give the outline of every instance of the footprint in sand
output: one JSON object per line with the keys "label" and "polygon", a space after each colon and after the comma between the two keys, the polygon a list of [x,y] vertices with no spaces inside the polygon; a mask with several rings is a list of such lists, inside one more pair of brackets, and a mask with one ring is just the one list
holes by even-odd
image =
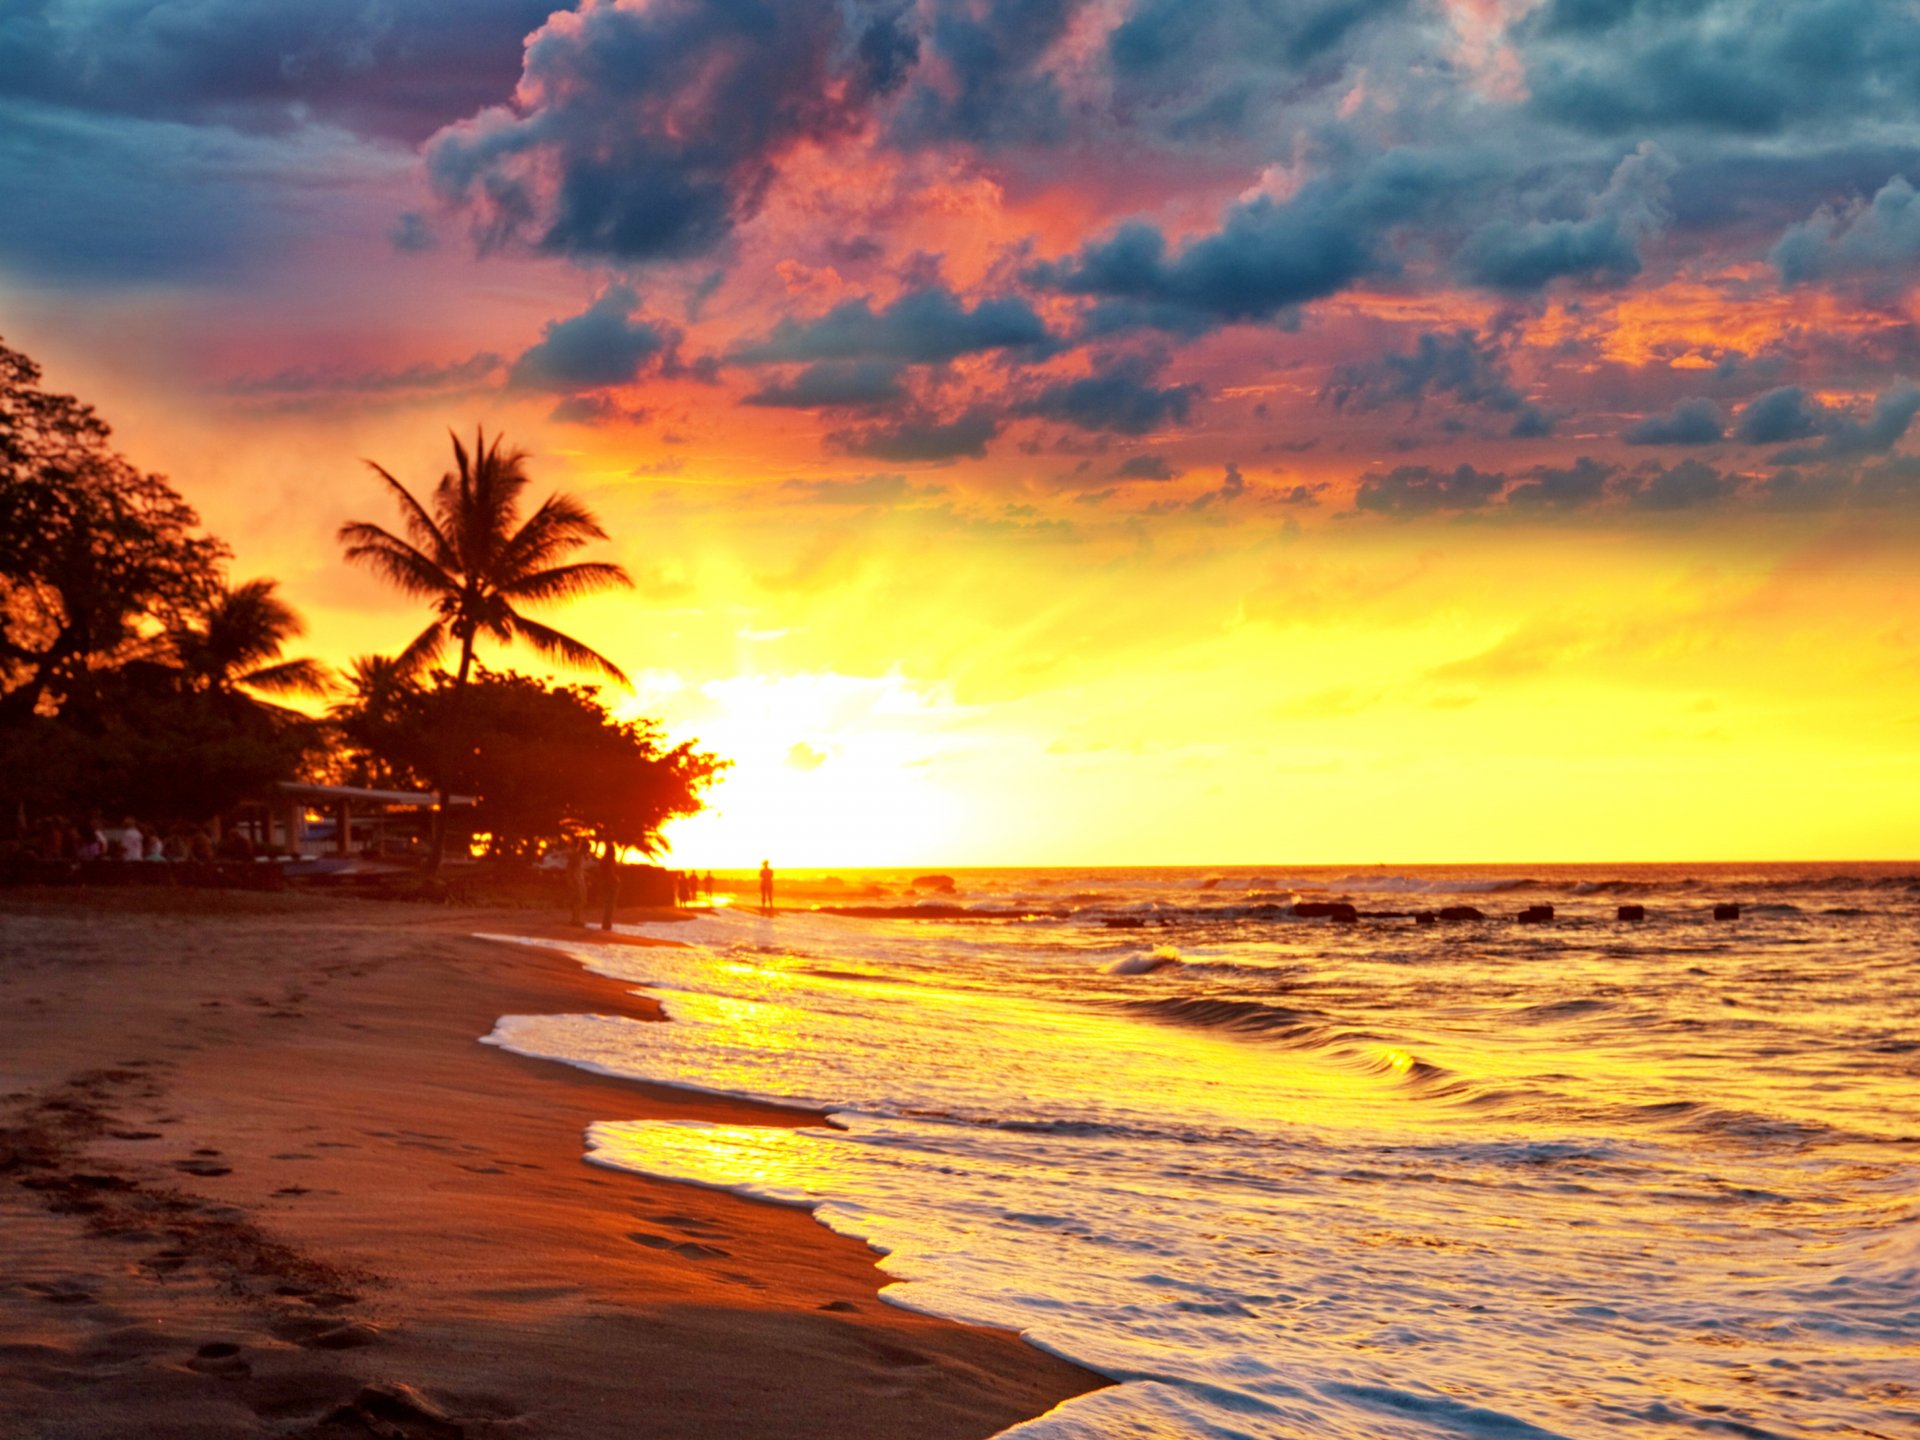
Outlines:
{"label": "footprint in sand", "polygon": [[244,1377],[251,1374],[251,1366],[243,1355],[241,1345],[229,1340],[204,1343],[186,1363],[189,1368],[202,1373],[234,1378]]}
{"label": "footprint in sand", "polygon": [[174,1162],[173,1168],[183,1173],[203,1178],[210,1178],[232,1174],[232,1167],[221,1164],[211,1160],[197,1160],[191,1159]]}
{"label": "footprint in sand", "polygon": [[691,1259],[705,1260],[730,1257],[731,1252],[719,1247],[706,1245],[692,1241],[676,1241],[668,1237],[644,1232],[629,1232],[627,1237],[630,1241],[651,1248],[670,1251]]}

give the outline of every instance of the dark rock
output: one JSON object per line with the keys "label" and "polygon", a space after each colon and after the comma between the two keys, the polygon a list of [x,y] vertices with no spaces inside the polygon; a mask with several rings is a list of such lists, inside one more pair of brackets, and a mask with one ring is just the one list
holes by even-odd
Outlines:
{"label": "dark rock", "polygon": [[1127,916],[1129,917],[1105,917],[1102,922],[1106,928],[1119,929],[1133,929],[1144,928],[1145,920],[1139,917]]}
{"label": "dark rock", "polygon": [[956,884],[952,877],[944,874],[931,874],[917,877],[911,882],[911,888],[918,890],[928,890],[943,894],[952,894],[956,892]]}
{"label": "dark rock", "polygon": [[1715,904],[1713,915],[1715,920],[1738,920],[1741,915],[1741,907],[1737,904],[1727,903]]}
{"label": "dark rock", "polygon": [[1413,917],[1416,923],[1423,926],[1435,924],[1437,915],[1432,911],[1423,910],[1416,912]]}
{"label": "dark rock", "polygon": [[1637,904],[1620,905],[1617,910],[1617,920],[1624,922],[1639,922],[1645,919],[1645,906]]}
{"label": "dark rock", "polygon": [[1552,922],[1555,917],[1555,911],[1552,905],[1537,904],[1528,906],[1515,917],[1518,922],[1524,924],[1538,924]]}
{"label": "dark rock", "polygon": [[1475,907],[1467,905],[1443,906],[1438,912],[1438,918],[1443,921],[1476,921],[1486,919],[1484,912]]}
{"label": "dark rock", "polygon": [[1292,914],[1299,918],[1324,918],[1342,922],[1352,922],[1358,920],[1358,912],[1354,906],[1345,902],[1303,901],[1292,905]]}

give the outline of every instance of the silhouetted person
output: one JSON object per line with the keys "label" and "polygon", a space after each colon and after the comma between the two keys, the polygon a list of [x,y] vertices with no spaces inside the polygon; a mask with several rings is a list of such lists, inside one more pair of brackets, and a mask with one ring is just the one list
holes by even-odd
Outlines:
{"label": "silhouetted person", "polygon": [[570,925],[585,928],[588,891],[588,874],[589,842],[583,837],[577,837],[568,850],[566,860],[566,879],[570,910]]}
{"label": "silhouetted person", "polygon": [[604,844],[600,861],[600,866],[603,891],[602,929],[609,932],[613,929],[617,887],[617,860],[613,843],[608,839]]}
{"label": "silhouetted person", "polygon": [[759,874],[761,904],[764,912],[771,913],[773,906],[774,884],[774,874],[768,860],[763,859]]}
{"label": "silhouetted person", "polygon": [[708,869],[703,876],[702,886],[707,901],[711,903],[714,890],[714,880],[712,872]]}

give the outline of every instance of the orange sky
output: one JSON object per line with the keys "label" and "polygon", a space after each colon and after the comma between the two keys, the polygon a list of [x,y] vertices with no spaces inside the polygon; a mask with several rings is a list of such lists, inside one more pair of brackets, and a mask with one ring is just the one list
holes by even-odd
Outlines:
{"label": "orange sky", "polygon": [[[0,223],[0,334],[105,413],[129,456],[169,475],[236,551],[235,575],[274,574],[310,621],[310,650],[330,662],[403,644],[419,617],[337,553],[343,519],[390,520],[362,456],[424,486],[446,466],[446,427],[484,424],[534,452],[536,482],[586,497],[639,586],[546,615],[630,669],[637,692],[609,698],[735,760],[708,813],[671,831],[675,858],[696,867],[781,866],[1879,858],[1912,856],[1920,797],[1920,468],[1910,456],[1920,204],[1905,208],[1920,157],[1794,89],[1771,120],[1660,112],[1550,4],[1418,6],[1338,32],[1237,35],[1227,8],[1189,25],[1147,0],[1059,6],[1064,24],[927,0],[901,11],[894,71],[861,72],[811,15],[763,42],[723,4],[594,4],[536,34],[514,99],[525,7],[497,0],[434,90],[430,45],[259,96],[218,95],[142,50],[115,96],[78,71],[16,101],[6,166],[26,167],[35,135],[90,137],[78,166],[36,218]],[[1708,30],[1679,14],[1620,22],[1608,45],[1710,47]],[[617,170],[653,208],[579,213],[593,166]],[[1760,42],[1741,54],[1760,95],[1789,52]],[[84,229],[86,198],[130,216],[125,233]],[[232,45],[290,45],[236,28]],[[439,23],[421,0],[401,27]]]}

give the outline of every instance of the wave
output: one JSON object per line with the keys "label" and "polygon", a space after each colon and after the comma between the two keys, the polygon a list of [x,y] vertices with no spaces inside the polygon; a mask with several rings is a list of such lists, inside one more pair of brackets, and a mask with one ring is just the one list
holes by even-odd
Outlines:
{"label": "wave", "polygon": [[1132,954],[1122,957],[1106,967],[1106,973],[1121,976],[1149,974],[1181,966],[1184,962],[1180,952],[1172,946],[1158,945],[1149,952]]}

